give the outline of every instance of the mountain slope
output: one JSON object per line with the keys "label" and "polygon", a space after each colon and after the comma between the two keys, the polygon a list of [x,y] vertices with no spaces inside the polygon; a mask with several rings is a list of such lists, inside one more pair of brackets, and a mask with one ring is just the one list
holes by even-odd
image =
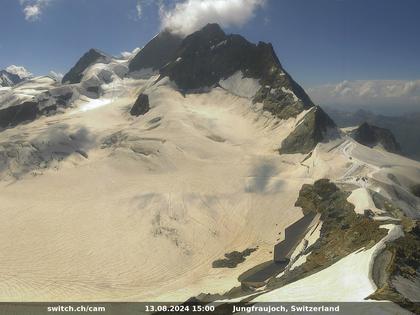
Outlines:
{"label": "mountain slope", "polygon": [[80,83],[83,76],[83,72],[90,66],[96,63],[110,63],[110,57],[100,51],[96,49],[91,49],[83,55],[72,69],[67,73],[63,76],[62,81],[64,83],[68,83],[72,84],[76,83]]}
{"label": "mountain slope", "polygon": [[389,116],[373,113],[365,110],[361,110],[354,112],[347,112],[328,107],[324,108],[337,124],[340,127],[350,127],[357,126],[365,122],[383,128],[389,129],[395,136],[397,141],[401,146],[401,153],[404,155],[413,159],[420,160],[420,144],[417,136],[420,132],[420,113],[412,113],[399,116]]}
{"label": "mountain slope", "polygon": [[316,145],[324,140],[338,137],[338,131],[334,122],[329,117],[320,107],[317,106],[312,108],[302,119],[298,121],[296,127],[282,143],[279,152],[283,154],[286,153],[308,153],[314,149]]}
{"label": "mountain slope", "polygon": [[395,139],[394,135],[387,129],[386,129],[371,125],[365,122],[353,131],[352,130],[352,135],[355,140],[360,143],[367,146],[375,146],[380,145],[386,150],[390,152],[397,153],[401,151],[400,146]]}
{"label": "mountain slope", "polygon": [[167,31],[163,31],[154,38],[137,53],[129,63],[129,69],[131,72],[136,71],[143,69],[149,69],[158,70],[166,64],[173,59],[176,51],[179,47],[181,43],[182,38]]}
{"label": "mountain slope", "polygon": [[250,97],[257,103],[263,103],[264,109],[271,112],[280,118],[286,119],[294,116],[314,105],[301,87],[285,72],[277,58],[271,45],[261,42],[257,45],[251,43],[239,35],[226,35],[217,24],[209,24],[202,29],[186,37],[177,51],[174,59],[160,70],[161,76],[166,76],[175,82],[180,89],[186,91],[207,88],[219,84],[223,87],[226,80],[236,75],[236,79],[249,78],[257,80],[259,86],[255,87],[255,92]]}
{"label": "mountain slope", "polygon": [[[16,105],[35,100],[37,110],[53,105],[58,106],[53,113],[38,116],[15,125],[11,117],[5,119],[9,128],[0,131],[0,188],[2,201],[0,239],[10,241],[0,243],[1,263],[0,299],[4,301],[184,301],[201,293],[209,300],[249,297],[258,301],[285,298],[324,300],[327,288],[331,300],[362,301],[374,293],[378,286],[372,276],[377,254],[397,236],[404,236],[413,243],[410,227],[420,218],[420,200],[413,189],[420,183],[420,163],[383,150],[362,145],[344,133],[339,133],[330,117],[311,102],[303,91],[282,68],[269,44],[254,45],[237,35],[226,35],[218,26],[211,25],[185,38],[167,64],[160,69],[130,72],[130,60],[116,59],[80,62],[73,72],[79,83],[64,84],[47,77],[35,78],[0,95],[0,110],[12,111]],[[317,221],[298,241],[290,261],[264,282],[263,290],[245,289],[240,280],[242,275],[273,261],[273,247],[283,240],[285,229],[312,211],[318,211]],[[236,256],[247,252],[229,268],[213,268],[215,262]],[[394,288],[402,297],[409,285],[402,279]],[[411,252],[407,251],[407,262],[402,254],[395,264],[399,266],[410,265]],[[62,104],[58,104],[65,95],[70,96]],[[227,67],[216,68],[219,61]]]}

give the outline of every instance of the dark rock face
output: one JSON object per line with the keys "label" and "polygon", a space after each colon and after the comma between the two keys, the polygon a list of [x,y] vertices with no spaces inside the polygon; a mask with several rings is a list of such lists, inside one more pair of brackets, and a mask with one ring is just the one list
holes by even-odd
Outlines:
{"label": "dark rock face", "polygon": [[159,69],[169,62],[174,56],[176,51],[179,47],[182,41],[182,38],[167,31],[163,31],[157,36],[148,43],[143,49],[139,51],[136,55],[131,61],[129,65],[129,70],[130,72],[148,68]]}
{"label": "dark rock face", "polygon": [[[340,242],[338,242],[339,234],[342,234],[344,240],[340,243],[344,246],[336,251],[341,252],[348,254],[368,243],[373,238],[378,241],[387,234],[386,230],[380,228],[380,223],[371,220],[363,215],[357,214],[354,210],[354,206],[347,201],[348,193],[343,192],[333,183],[326,179],[320,179],[312,185],[306,184],[302,186],[297,200],[294,206],[301,207],[304,214],[307,215],[312,212],[321,214],[322,225],[320,242],[325,242],[325,238],[332,237],[329,241],[339,246]],[[330,235],[331,231],[336,232]]]}
{"label": "dark rock face", "polygon": [[194,90],[217,85],[220,80],[228,78],[236,72],[241,71],[245,77],[258,79],[262,87],[255,95],[253,101],[264,103],[264,109],[283,119],[295,116],[303,110],[315,106],[302,88],[284,71],[273,49],[272,45],[260,42],[256,45],[249,42],[240,35],[226,35],[218,24],[209,24],[202,29],[188,36],[183,40],[172,61],[160,70],[161,76],[167,76],[176,83],[179,88],[185,91]]}
{"label": "dark rock face", "polygon": [[390,130],[401,147],[401,152],[398,154],[403,154],[412,159],[420,161],[420,141],[418,141],[418,134],[420,134],[420,112],[414,113],[407,113],[400,116],[390,116],[379,114],[375,114],[369,111],[363,110],[359,110],[355,112],[348,112],[326,107],[325,110],[340,128],[358,126],[365,122],[369,123],[369,124]]}
{"label": "dark rock face", "polygon": [[140,94],[130,111],[130,114],[134,116],[144,115],[145,114],[149,111],[150,107],[148,95],[141,93],[143,94]]}
{"label": "dark rock face", "polygon": [[0,86],[3,87],[10,87],[21,82],[25,80],[25,78],[22,78],[15,74],[9,72],[5,70],[1,70],[0,73]]}
{"label": "dark rock face", "polygon": [[93,93],[99,95],[100,93],[100,87],[98,86],[89,86],[91,87],[87,87],[86,90],[91,93]]}
{"label": "dark rock face", "polygon": [[272,278],[266,287],[269,289],[274,289],[303,278],[320,271],[330,266],[344,257],[362,248],[370,248],[387,235],[387,230],[380,226],[381,223],[356,213],[352,204],[347,201],[349,193],[342,190],[327,179],[322,179],[317,181],[312,185],[306,184],[302,186],[297,200],[295,205],[302,208],[304,214],[308,214],[312,212],[319,213],[322,225],[319,239],[312,245],[305,249],[303,253],[308,255],[305,263],[293,269],[288,271],[282,276],[278,278]]}
{"label": "dark rock face", "polygon": [[311,211],[316,213],[321,212],[323,207],[325,207],[325,200],[327,200],[335,193],[339,191],[338,187],[327,179],[320,179],[313,184],[315,185],[303,185],[300,191],[298,200],[296,201],[295,206],[302,208],[304,215],[308,215]]}
{"label": "dark rock face", "polygon": [[56,98],[57,105],[62,106],[66,106],[68,102],[72,97],[73,96],[73,92],[69,92],[67,93],[62,95],[58,95]]}
{"label": "dark rock face", "polygon": [[316,106],[309,112],[305,116],[302,120],[297,123],[298,125],[282,143],[279,152],[280,154],[307,153],[314,149],[317,144],[325,140],[328,133],[333,137],[338,136],[338,132],[335,124],[325,112],[320,107]]}
{"label": "dark rock face", "polygon": [[66,74],[64,76],[62,80],[63,83],[68,83],[72,84],[76,83],[80,83],[83,76],[83,72],[90,66],[93,64],[101,62],[104,63],[110,63],[110,57],[99,51],[95,49],[91,49],[83,55],[72,69]]}
{"label": "dark rock face", "polygon": [[382,145],[384,149],[390,152],[398,153],[401,149],[399,145],[391,131],[387,129],[371,125],[366,122],[362,124],[353,132],[352,137],[358,142],[364,145],[371,147],[378,145]]}
{"label": "dark rock face", "polygon": [[39,113],[38,106],[38,102],[24,102],[23,104],[8,107],[0,110],[0,128],[14,127],[19,124],[28,121],[34,121]]}
{"label": "dark rock face", "polygon": [[72,99],[73,93],[72,89],[68,87],[59,87],[57,88],[53,88],[36,96],[33,100],[24,102],[19,104],[0,109],[0,128],[10,128],[26,122],[30,122],[36,119],[40,116],[48,116],[56,113],[58,109],[67,107]]}
{"label": "dark rock face", "polygon": [[214,261],[213,260],[212,267],[215,268],[234,268],[239,264],[245,261],[246,257],[252,255],[250,254],[258,249],[256,248],[248,248],[241,252],[235,251],[228,253],[225,254],[225,258]]}
{"label": "dark rock face", "polygon": [[416,196],[420,198],[420,184],[415,184],[417,185],[413,185],[411,188],[412,193]]}

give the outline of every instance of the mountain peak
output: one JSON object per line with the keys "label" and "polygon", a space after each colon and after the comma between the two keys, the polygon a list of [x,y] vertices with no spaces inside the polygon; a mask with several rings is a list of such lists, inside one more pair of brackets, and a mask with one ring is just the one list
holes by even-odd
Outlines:
{"label": "mountain peak", "polygon": [[82,56],[71,70],[63,76],[62,83],[68,83],[72,84],[76,83],[80,83],[83,76],[83,72],[91,65],[98,62],[107,63],[111,62],[111,57],[99,50],[94,48],[92,48]]}
{"label": "mountain peak", "polygon": [[137,71],[142,69],[151,68],[155,70],[159,69],[171,60],[175,54],[176,51],[181,43],[182,39],[180,36],[172,33],[168,30],[164,30],[157,35],[149,42],[134,56],[129,65],[130,72]]}
{"label": "mountain peak", "polygon": [[10,73],[18,76],[22,79],[32,77],[32,73],[30,73],[27,69],[22,66],[11,65],[5,69],[6,71]]}
{"label": "mountain peak", "polygon": [[27,79],[32,77],[32,73],[31,73],[25,68],[21,66],[11,65],[5,69],[0,71],[0,86],[7,87],[9,87],[19,83]]}
{"label": "mountain peak", "polygon": [[364,121],[357,129],[353,131],[352,137],[358,142],[364,145],[371,147],[375,146],[380,145],[386,150],[390,152],[398,153],[401,149],[399,144],[390,130],[372,125]]}
{"label": "mountain peak", "polygon": [[181,43],[174,57],[159,71],[162,77],[168,77],[177,84],[178,88],[184,91],[195,90],[219,85],[220,81],[230,78],[240,72],[243,78],[255,80],[260,87],[253,96],[254,103],[263,103],[264,109],[282,119],[294,117],[299,113],[314,106],[308,95],[291,77],[282,67],[271,44],[260,42],[256,45],[248,41],[244,37],[234,34],[226,35],[218,24],[208,24],[200,30],[187,36]]}
{"label": "mountain peak", "polygon": [[212,39],[225,37],[226,35],[222,28],[216,23],[209,23],[199,30],[187,36],[188,37],[193,36],[197,36],[204,37],[204,39],[210,40]]}

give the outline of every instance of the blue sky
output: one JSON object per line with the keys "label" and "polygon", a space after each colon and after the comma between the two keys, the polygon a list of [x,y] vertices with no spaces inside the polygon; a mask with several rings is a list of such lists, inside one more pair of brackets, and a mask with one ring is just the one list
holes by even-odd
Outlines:
{"label": "blue sky", "polygon": [[[256,5],[252,10],[253,15],[246,20],[243,25],[227,27],[228,32],[240,33],[253,42],[262,41],[272,42],[282,64],[298,82],[307,87],[350,80],[420,80],[420,43],[419,39],[420,21],[418,15],[420,11],[420,0],[266,0],[263,6]],[[93,46],[114,55],[142,46],[159,31],[162,22],[159,13],[159,5],[162,1],[143,0],[0,0],[0,19],[2,26],[0,37],[0,68],[4,68],[11,64],[22,65],[35,74],[44,74],[52,70],[65,73],[85,51]],[[41,10],[35,19],[25,19],[24,7],[41,3]],[[168,12],[174,7],[175,1],[163,1]],[[141,4],[141,17],[137,15],[136,4]],[[253,2],[262,2],[265,0],[246,0]],[[232,12],[233,15],[242,13]]]}

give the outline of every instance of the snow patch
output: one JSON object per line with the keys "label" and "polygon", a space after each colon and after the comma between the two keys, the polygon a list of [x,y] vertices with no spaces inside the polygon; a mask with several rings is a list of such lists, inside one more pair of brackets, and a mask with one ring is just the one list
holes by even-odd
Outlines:
{"label": "snow patch", "polygon": [[107,99],[93,99],[88,102],[80,106],[78,112],[84,112],[88,111],[101,107],[108,105],[110,102],[111,104],[111,100]]}
{"label": "snow patch", "polygon": [[216,47],[219,47],[226,44],[227,42],[227,40],[225,40],[221,42],[216,45]]}
{"label": "snow patch", "polygon": [[261,87],[257,79],[251,78],[246,78],[241,71],[237,71],[237,72],[227,79],[223,79],[219,81],[219,85],[233,94],[237,95],[242,97],[251,98],[255,95],[260,88]]}
{"label": "snow patch", "polygon": [[283,92],[288,94],[292,95],[293,98],[295,102],[299,101],[299,99],[292,90],[288,89],[284,87],[281,88]]}
{"label": "snow patch", "polygon": [[364,210],[370,209],[371,210],[376,213],[378,212],[382,212],[381,210],[377,209],[370,195],[370,194],[366,188],[361,187],[357,189],[353,190],[349,197],[347,199],[348,202],[352,203],[355,207],[354,211],[359,214],[364,214]]}
{"label": "snow patch", "polygon": [[260,302],[277,301],[287,302],[300,301],[314,302],[321,301],[340,302],[350,301],[354,302],[363,300],[377,289],[370,276],[374,258],[379,251],[385,246],[385,242],[390,241],[400,236],[402,232],[400,226],[392,225],[384,225],[383,228],[389,229],[389,234],[373,247],[367,250],[360,250],[350,254],[329,267],[319,272],[275,290],[257,297],[254,301]]}

